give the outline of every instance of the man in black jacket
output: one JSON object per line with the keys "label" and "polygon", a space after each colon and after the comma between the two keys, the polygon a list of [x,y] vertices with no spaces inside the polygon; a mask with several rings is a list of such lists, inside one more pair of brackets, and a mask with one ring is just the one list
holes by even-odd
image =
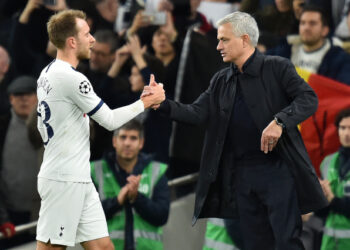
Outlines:
{"label": "man in black jacket", "polygon": [[[304,249],[299,237],[301,229],[301,214],[326,206],[327,203],[302,141],[297,125],[315,112],[317,108],[317,97],[314,92],[297,74],[294,67],[288,60],[278,57],[264,56],[255,49],[259,34],[256,22],[248,13],[235,12],[218,21],[218,49],[224,62],[231,62],[230,66],[220,71],[213,76],[209,87],[194,103],[186,105],[168,100],[161,105],[160,110],[170,116],[173,120],[195,124],[206,124],[206,134],[202,155],[200,175],[197,188],[193,224],[200,217],[214,217],[229,218],[239,214],[245,250],[266,249],[288,250],[293,249]],[[146,91],[152,91],[152,85]]]}

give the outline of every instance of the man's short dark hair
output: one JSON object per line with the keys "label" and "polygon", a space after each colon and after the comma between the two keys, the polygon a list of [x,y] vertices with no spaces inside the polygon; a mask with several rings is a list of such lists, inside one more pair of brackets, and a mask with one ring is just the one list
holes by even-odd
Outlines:
{"label": "man's short dark hair", "polygon": [[119,39],[117,35],[113,31],[105,29],[100,29],[102,30],[98,30],[94,33],[94,37],[98,43],[105,43],[109,44],[110,48],[110,52],[113,53],[115,52],[119,45]]}
{"label": "man's short dark hair", "polygon": [[114,131],[113,137],[114,136],[118,136],[120,130],[135,130],[139,132],[139,134],[140,138],[144,138],[144,128],[141,122],[135,119],[132,120],[126,123]]}
{"label": "man's short dark hair", "polygon": [[350,107],[347,108],[343,109],[337,114],[337,115],[335,119],[335,123],[334,123],[337,128],[339,128],[339,125],[341,121],[345,118],[350,117]]}
{"label": "man's short dark hair", "polygon": [[315,12],[319,13],[321,17],[321,21],[323,26],[329,26],[329,20],[327,15],[324,9],[315,5],[309,4],[310,5],[305,5],[302,11],[301,16],[306,12]]}

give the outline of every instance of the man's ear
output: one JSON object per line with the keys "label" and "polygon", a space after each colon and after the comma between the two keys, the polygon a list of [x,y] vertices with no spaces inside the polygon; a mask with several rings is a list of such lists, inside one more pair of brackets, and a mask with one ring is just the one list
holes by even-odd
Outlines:
{"label": "man's ear", "polygon": [[71,48],[75,49],[77,45],[77,43],[76,39],[72,36],[70,38],[69,36],[66,40],[66,45],[70,48]]}
{"label": "man's ear", "polygon": [[329,30],[329,26],[325,25],[324,27],[323,25],[322,32],[322,37],[327,37],[329,33],[330,29]]}
{"label": "man's ear", "polygon": [[145,142],[144,138],[145,137],[141,138],[140,139],[139,150],[141,151],[144,145],[144,140]]}
{"label": "man's ear", "polygon": [[117,138],[117,136],[113,136],[112,139],[112,144],[114,148],[116,148]]}
{"label": "man's ear", "polygon": [[243,48],[245,48],[250,45],[250,38],[248,34],[245,34],[241,36],[243,41]]}

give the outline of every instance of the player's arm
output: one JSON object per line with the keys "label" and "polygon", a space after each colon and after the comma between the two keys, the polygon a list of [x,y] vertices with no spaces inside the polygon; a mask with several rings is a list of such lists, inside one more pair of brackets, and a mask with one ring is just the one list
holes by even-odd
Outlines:
{"label": "player's arm", "polygon": [[71,86],[67,94],[70,98],[82,111],[88,115],[106,129],[110,130],[114,130],[135,117],[141,113],[147,108],[151,107],[152,105],[157,104],[164,100],[165,97],[163,87],[160,85],[152,89],[153,92],[152,95],[147,96],[129,105],[119,108],[112,110],[96,95],[89,81],[85,78],[79,78],[74,81],[74,87],[72,91]]}

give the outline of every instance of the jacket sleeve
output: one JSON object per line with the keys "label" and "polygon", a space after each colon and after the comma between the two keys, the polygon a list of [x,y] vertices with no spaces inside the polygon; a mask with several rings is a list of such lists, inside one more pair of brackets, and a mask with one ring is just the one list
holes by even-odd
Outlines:
{"label": "jacket sleeve", "polygon": [[350,218],[350,199],[349,197],[345,197],[339,198],[340,197],[335,197],[332,201],[329,206],[330,211],[331,211],[335,213],[341,214],[349,218]]}
{"label": "jacket sleeve", "polygon": [[115,214],[121,210],[122,210],[123,207],[124,206],[119,204],[117,197],[113,198],[111,198],[105,199],[101,201],[103,209],[105,213],[105,215],[107,220],[112,218]]}
{"label": "jacket sleeve", "polygon": [[311,87],[299,76],[293,64],[289,60],[278,57],[275,57],[278,59],[273,62],[276,64],[272,67],[277,71],[276,75],[289,100],[289,105],[276,114],[274,115],[282,120],[286,127],[287,128],[291,128],[295,127],[300,123],[316,112],[318,104],[318,99],[315,93]]}
{"label": "jacket sleeve", "polygon": [[184,104],[177,102],[169,100],[168,99],[163,108],[161,107],[160,111],[169,116],[173,120],[190,124],[199,125],[205,123],[209,117],[209,113],[210,97],[212,93],[213,87],[217,80],[220,72],[218,72],[212,77],[210,85],[207,90],[200,95],[192,104]]}
{"label": "jacket sleeve", "polygon": [[170,193],[169,188],[167,182],[167,178],[164,176],[159,179],[159,180],[154,189],[151,199],[147,197],[140,193],[139,192],[135,202],[133,206],[139,215],[145,220],[151,224],[155,226],[161,226],[166,224],[168,217],[169,213],[170,201]]}

